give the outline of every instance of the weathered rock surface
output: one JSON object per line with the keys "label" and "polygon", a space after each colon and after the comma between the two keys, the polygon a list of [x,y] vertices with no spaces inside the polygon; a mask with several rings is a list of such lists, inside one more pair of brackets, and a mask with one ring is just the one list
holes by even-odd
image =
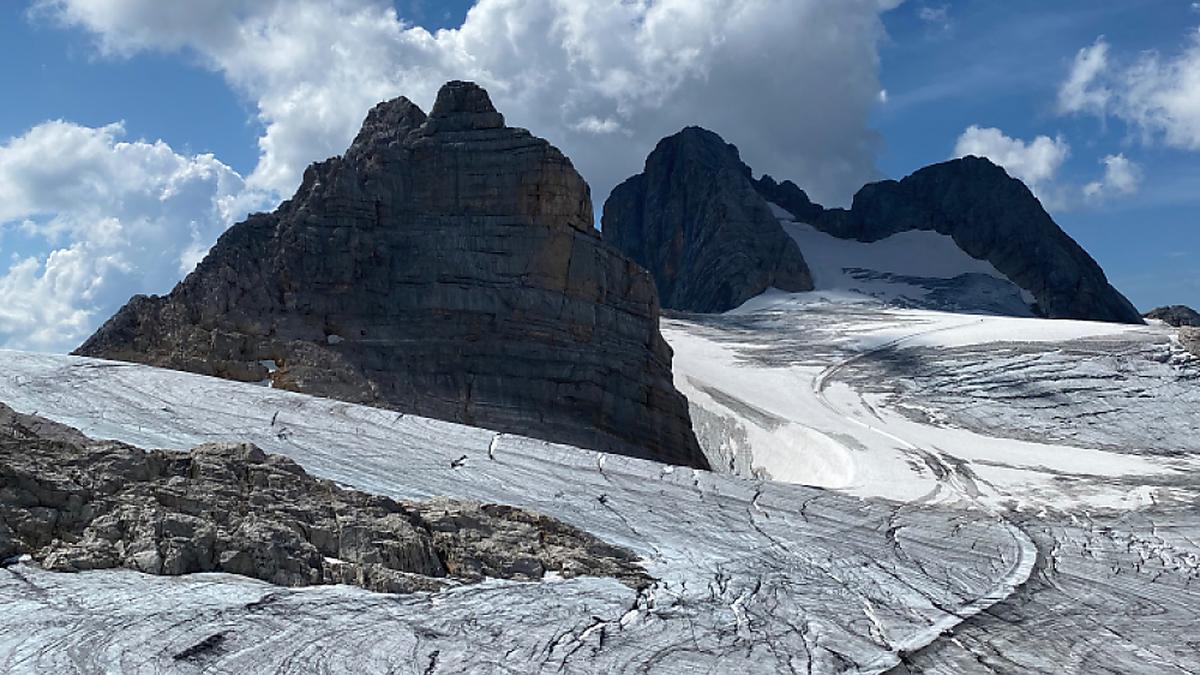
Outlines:
{"label": "weathered rock surface", "polygon": [[1180,342],[1182,346],[1195,356],[1200,357],[1200,328],[1186,326],[1182,326],[1179,331]]}
{"label": "weathered rock surface", "polygon": [[602,241],[594,229],[589,188],[560,150],[524,130],[507,127],[482,88],[456,81],[444,86],[429,117],[404,97],[376,105],[346,154],[310,166],[296,195],[271,214],[256,214],[226,232],[199,266],[166,297],[136,296],[75,353],[143,363],[276,386],[595,449],[707,469],[690,427],[686,401],[671,384],[671,351],[658,331],[659,304],[650,275]]}
{"label": "weathered rock surface", "polygon": [[908,230],[928,230],[951,236],[960,248],[974,258],[985,260],[1034,297],[1039,312],[1047,317],[1127,323],[1144,322],[1133,305],[1109,284],[1100,266],[1054,222],[1025,185],[985,158],[966,157],[926,167],[900,181],[888,180],[867,185],[855,195],[851,209],[825,209],[811,202],[802,190],[789,181],[779,184],[766,175],[755,184],[764,197],[789,211],[796,218],[836,237],[871,242]]}
{"label": "weathered rock surface", "polygon": [[795,242],[783,231],[767,203],[753,188],[750,169],[741,161],[737,148],[706,129],[691,127],[661,141],[646,161],[644,172],[618,185],[605,203],[602,224],[605,239],[653,273],[664,308],[700,312],[725,312],[772,287],[791,292],[813,289],[809,268]]}
{"label": "weathered rock surface", "polygon": [[295,462],[280,455],[268,455],[251,444],[204,444],[187,452],[145,451],[119,442],[93,442],[74,430],[34,417],[18,414],[0,403],[0,561],[27,553],[48,570],[75,571],[123,567],[161,576],[213,571],[238,574],[285,586],[343,583],[383,592],[434,591],[453,581],[481,581],[485,576],[536,581],[551,569],[563,576],[613,576],[634,587],[647,582],[633,555],[554,519],[513,507],[438,499],[425,502],[403,502],[338,487],[334,482],[312,478]]}
{"label": "weathered rock surface", "polygon": [[1156,308],[1145,314],[1144,318],[1160,320],[1171,326],[1178,327],[1200,327],[1200,313],[1185,305],[1171,305]]}

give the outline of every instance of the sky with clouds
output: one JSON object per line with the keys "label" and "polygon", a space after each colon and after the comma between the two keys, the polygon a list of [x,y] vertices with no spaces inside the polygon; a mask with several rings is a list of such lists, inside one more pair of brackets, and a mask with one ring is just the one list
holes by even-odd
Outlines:
{"label": "sky with clouds", "polygon": [[737,145],[754,170],[794,180],[827,205],[846,204],[861,184],[966,153],[988,156],[1028,183],[1063,227],[1097,257],[1115,284],[1143,308],[1175,301],[1200,305],[1200,231],[1194,215],[1200,194],[1200,4],[1178,0],[951,1],[891,0],[218,0],[184,4],[154,0],[40,0],[0,5],[0,87],[8,94],[0,112],[0,347],[54,351],[72,349],[134,293],[168,292],[227,226],[292,194],[307,163],[343,152],[371,104],[402,94],[428,109],[441,82],[458,78],[483,83],[511,125],[527,127],[564,149],[588,180],[598,206],[616,183],[636,172],[658,139],[692,123],[707,126]]}

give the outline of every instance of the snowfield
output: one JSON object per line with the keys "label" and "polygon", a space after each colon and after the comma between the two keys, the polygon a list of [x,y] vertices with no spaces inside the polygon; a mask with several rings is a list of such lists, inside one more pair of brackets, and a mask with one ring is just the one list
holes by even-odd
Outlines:
{"label": "snowfield", "polygon": [[545,672],[1022,672],[1200,672],[1195,626],[1200,619],[1200,410],[1195,381],[1200,365],[1176,347],[1167,329],[889,309],[869,301],[825,302],[820,294],[768,294],[727,315],[665,319],[664,334],[675,349],[676,384],[688,396],[701,444],[725,474],[693,471],[256,386],[145,367],[86,359],[0,351],[0,402],[77,427],[93,437],[115,438],[144,447],[183,448],[213,440],[247,441],[294,458],[312,473],[366,491],[412,500],[440,495],[511,504],[552,515],[638,553],[657,583],[640,594],[608,578],[486,583],[431,595],[385,596],[347,587],[289,590],[234,576],[151,577],[126,571],[58,575],[21,563],[0,571],[0,670],[22,672],[86,671]]}
{"label": "snowfield", "polygon": [[767,203],[783,228],[796,242],[810,268],[815,290],[800,297],[883,302],[895,306],[956,311],[983,312],[1015,316],[1035,316],[1030,306],[1035,302],[1032,294],[1017,285],[987,261],[974,258],[959,248],[951,236],[932,231],[904,231],[870,243],[836,237],[795,219],[785,209],[773,203]]}
{"label": "snowfield", "polygon": [[1200,361],[1180,348],[1171,328],[969,315],[891,308],[867,302],[830,302],[815,293],[791,294],[767,293],[728,315],[668,319],[663,332],[676,350],[675,383],[688,396],[701,443],[715,463],[736,474],[821,486],[864,497],[989,512],[1026,535],[1036,549],[1033,571],[1013,594],[959,625],[947,636],[908,656],[896,672],[1200,672],[1200,645],[1194,632],[1200,618]]}

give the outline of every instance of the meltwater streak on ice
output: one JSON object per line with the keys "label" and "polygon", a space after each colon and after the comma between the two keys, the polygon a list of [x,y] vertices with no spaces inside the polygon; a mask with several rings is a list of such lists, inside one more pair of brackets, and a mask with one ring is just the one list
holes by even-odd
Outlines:
{"label": "meltwater streak on ice", "polygon": [[[977,497],[962,490],[952,479],[940,481],[938,487],[946,486],[958,493],[959,498],[971,506],[985,510],[1004,524],[1018,546],[1019,554],[1009,571],[985,594],[961,608],[956,614],[942,617],[923,634],[917,633],[898,643],[893,643],[896,660],[883,658],[877,670],[872,663],[863,672],[882,672],[896,665],[901,657],[930,645],[946,632],[1011,596],[1032,574],[1038,553],[1036,546],[1023,530],[1005,518],[1000,510],[982,503]],[[951,332],[982,323],[982,318],[966,322],[922,331],[892,341],[844,360],[825,369],[813,380],[813,389],[819,401],[831,411],[842,414],[844,420],[895,442],[916,452],[924,450],[902,438],[858,419],[852,414],[840,411],[824,394],[830,379],[848,365],[878,353],[898,348],[907,342],[939,333]],[[952,467],[947,467],[949,477],[956,473]]]}

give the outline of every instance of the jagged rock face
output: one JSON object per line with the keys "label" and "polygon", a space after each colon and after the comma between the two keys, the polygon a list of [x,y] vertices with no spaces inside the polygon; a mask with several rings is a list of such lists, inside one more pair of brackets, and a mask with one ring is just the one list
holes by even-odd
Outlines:
{"label": "jagged rock face", "polygon": [[755,184],[764,197],[791,212],[797,219],[840,238],[872,242],[907,230],[929,230],[948,235],[970,256],[988,262],[1035,298],[1039,312],[1048,317],[1142,324],[1141,317],[1131,303],[1109,284],[1100,266],[1054,222],[1027,187],[985,158],[966,157],[923,168],[901,181],[888,180],[867,185],[855,195],[851,209],[824,209],[812,203],[804,192],[790,182],[778,183],[766,176]]}
{"label": "jagged rock face", "polygon": [[523,129],[508,128],[482,88],[456,81],[444,86],[429,117],[404,97],[375,106],[346,155],[310,166],[296,195],[271,214],[256,214],[227,231],[195,270],[168,297],[135,297],[75,353],[138,362],[248,381],[476,425],[606,451],[707,468],[691,430],[685,399],[674,389],[670,369],[672,353],[658,331],[659,304],[650,275],[602,241],[594,228],[589,189],[562,152]]}
{"label": "jagged rock face", "polygon": [[1160,320],[1173,327],[1200,327],[1200,313],[1185,305],[1172,305],[1153,309],[1144,315],[1145,318]]}
{"label": "jagged rock face", "polygon": [[771,287],[787,291],[812,290],[812,278],[797,244],[783,231],[765,200],[754,189],[749,168],[742,162],[736,148],[708,130],[691,127],[661,141],[646,161],[644,172],[618,185],[605,203],[602,224],[605,239],[649,270],[654,276],[664,308],[700,312],[720,312],[734,308]]}
{"label": "jagged rock face", "polygon": [[308,475],[301,466],[281,455],[268,455],[250,444],[205,444],[186,452],[146,451],[117,442],[95,442],[71,428],[15,412],[0,403],[0,561],[27,554],[47,569],[66,572],[123,567],[158,575],[221,572],[244,575],[286,587],[347,583],[382,592],[436,591],[451,583],[482,581],[486,576],[535,581],[551,569],[567,577],[582,575],[613,576],[634,587],[648,583],[633,555],[554,519],[512,507],[438,499],[425,502],[403,502],[346,489]]}

